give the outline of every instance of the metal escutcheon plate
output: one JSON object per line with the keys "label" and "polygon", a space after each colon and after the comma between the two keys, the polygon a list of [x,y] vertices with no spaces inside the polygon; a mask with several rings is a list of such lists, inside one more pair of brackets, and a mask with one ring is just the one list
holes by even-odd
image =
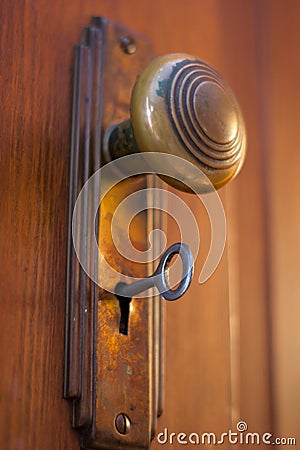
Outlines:
{"label": "metal escutcheon plate", "polygon": [[[72,240],[72,214],[77,197],[84,184],[92,174],[104,164],[103,145],[105,134],[111,125],[127,119],[129,115],[129,102],[132,88],[138,74],[152,59],[152,49],[147,42],[124,29],[96,16],[84,31],[81,43],[75,47],[75,57],[71,153],[68,256],[67,261],[67,300],[64,397],[72,400],[73,406],[72,426],[80,431],[82,448],[117,449],[128,449],[148,448],[155,433],[156,418],[162,411],[162,302],[157,295],[146,300],[132,299],[128,336],[119,332],[120,312],[119,302],[115,296],[93,283],[81,267],[75,253]],[[129,262],[116,251],[111,235],[111,220],[118,205],[126,196],[141,189],[160,186],[159,178],[148,175],[141,175],[121,182],[107,194],[100,206],[96,227],[98,231],[98,242],[106,261],[118,271],[134,277],[145,277],[152,273],[155,265],[152,257],[147,264]],[[156,228],[163,229],[162,216],[158,209],[151,208],[138,215],[131,225],[132,244],[140,250],[147,249],[149,232]],[[87,234],[91,232],[88,228],[89,207],[96,201],[97,192],[91,192],[86,199],[86,209],[82,213],[82,225]],[[121,240],[124,228],[116,231]],[[100,257],[98,271],[103,270]],[[128,225],[124,216],[124,227]],[[157,198],[158,204],[164,200]],[[96,258],[92,253],[89,258]]]}

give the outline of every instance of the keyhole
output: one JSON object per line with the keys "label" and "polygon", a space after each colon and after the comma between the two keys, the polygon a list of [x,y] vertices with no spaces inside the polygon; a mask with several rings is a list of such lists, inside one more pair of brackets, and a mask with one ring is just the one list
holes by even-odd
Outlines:
{"label": "keyhole", "polygon": [[119,301],[120,309],[120,318],[119,333],[124,335],[128,335],[129,320],[130,306],[131,298],[123,297],[118,297]]}

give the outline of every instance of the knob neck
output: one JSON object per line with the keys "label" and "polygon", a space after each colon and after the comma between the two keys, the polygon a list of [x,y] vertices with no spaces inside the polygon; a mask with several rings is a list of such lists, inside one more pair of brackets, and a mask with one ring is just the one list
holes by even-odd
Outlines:
{"label": "knob neck", "polygon": [[107,143],[108,151],[107,159],[112,160],[131,154],[139,152],[137,144],[134,137],[133,130],[130,119],[128,119],[116,125],[109,130],[109,134],[107,139]]}

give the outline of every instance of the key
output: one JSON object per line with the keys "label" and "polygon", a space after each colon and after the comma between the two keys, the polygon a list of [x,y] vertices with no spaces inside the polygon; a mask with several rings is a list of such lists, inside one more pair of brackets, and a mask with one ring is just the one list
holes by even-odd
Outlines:
{"label": "key", "polygon": [[[163,255],[155,272],[150,276],[136,281],[130,284],[127,284],[123,282],[118,283],[115,288],[115,295],[120,300],[125,299],[130,300],[138,294],[147,290],[152,287],[156,287],[161,296],[166,300],[173,301],[181,297],[186,291],[190,285],[193,273],[194,264],[193,263],[193,257],[190,248],[185,243],[175,243],[167,249]],[[176,253],[180,256],[182,261],[182,278],[177,288],[171,289],[168,282],[168,268],[173,257]]]}

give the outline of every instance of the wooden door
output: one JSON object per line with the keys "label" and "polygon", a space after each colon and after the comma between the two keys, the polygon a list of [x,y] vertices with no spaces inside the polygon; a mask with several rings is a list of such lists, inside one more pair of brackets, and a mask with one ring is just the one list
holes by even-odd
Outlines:
{"label": "wooden door", "polygon": [[[297,1],[219,0],[143,0],[29,1],[2,0],[1,5],[1,150],[0,154],[1,186],[0,239],[1,271],[0,283],[1,383],[0,388],[1,410],[0,448],[11,450],[46,450],[79,449],[78,434],[70,428],[70,405],[62,398],[63,388],[66,252],[73,48],[92,15],[105,16],[149,37],[157,54],[187,52],[207,61],[223,74],[235,92],[244,113],[248,134],[248,158],[239,178],[221,192],[228,224],[228,244],[218,269],[205,285],[199,286],[196,276],[183,301],[167,306],[165,407],[157,431],[196,433],[234,430],[239,419],[246,421],[251,431],[297,437],[299,421],[299,334],[297,324],[299,313],[299,286],[297,281],[299,246],[299,212],[297,172],[300,154],[297,148],[299,59],[298,54],[300,6]],[[196,275],[202,266],[210,241],[209,223],[202,210],[192,196],[181,194],[198,219],[202,238],[200,255],[196,264]],[[170,242],[176,239],[177,229],[171,220],[168,234]],[[157,450],[161,446],[154,440],[152,448]],[[182,447],[176,442],[171,448]]]}

